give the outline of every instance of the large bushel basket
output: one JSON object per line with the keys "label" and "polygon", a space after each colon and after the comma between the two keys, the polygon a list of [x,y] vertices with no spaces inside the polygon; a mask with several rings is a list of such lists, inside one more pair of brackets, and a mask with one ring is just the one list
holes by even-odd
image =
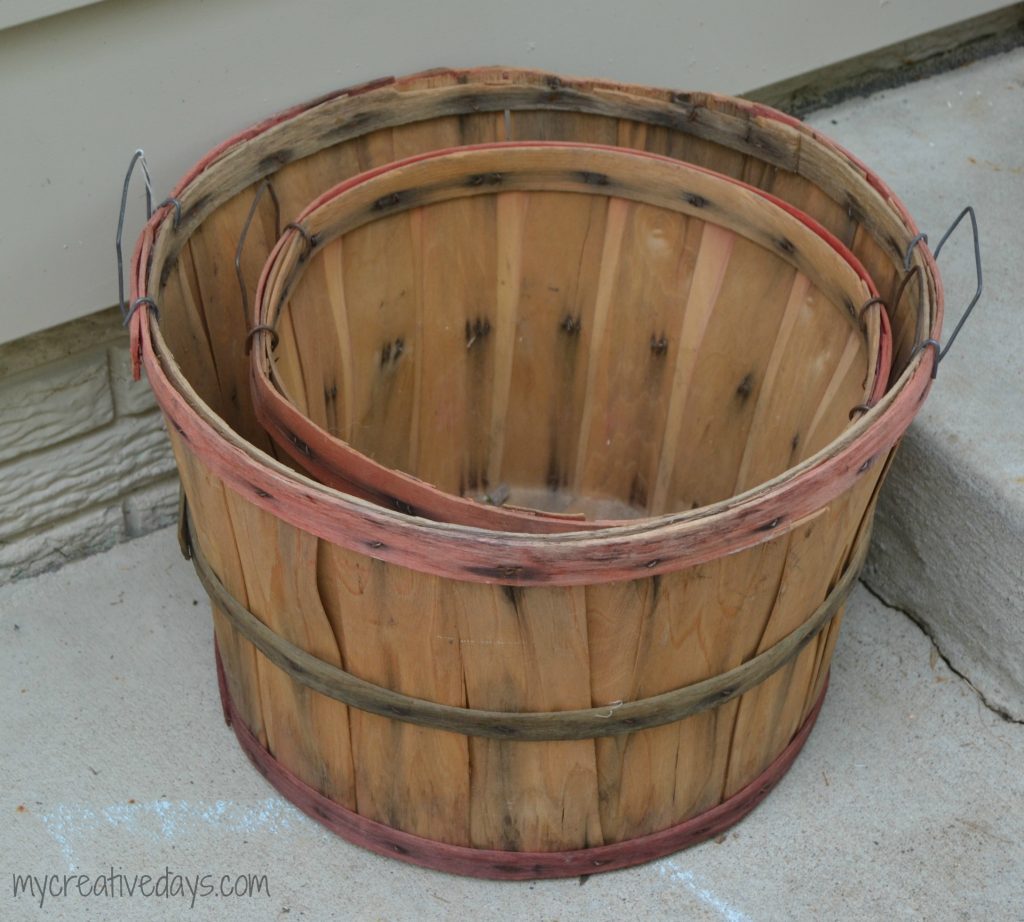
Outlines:
{"label": "large bushel basket", "polygon": [[[211,598],[225,710],[246,753],[286,797],[342,835],[382,854],[469,875],[514,878],[572,876],[636,864],[715,834],[752,809],[789,765],[810,731],[822,699],[843,602],[863,561],[877,491],[894,446],[927,393],[937,352],[920,345],[940,335],[942,294],[931,254],[898,201],[854,158],[786,116],[739,100],[557,78],[539,73],[495,70],[437,72],[360,87],[285,113],[218,147],[186,176],[147,225],[136,248],[132,282],[132,346],[165,413],[187,500],[186,542]],[[821,450],[754,489],[693,509],[602,529],[543,535],[491,531],[412,516],[326,487],[282,462],[254,416],[246,351],[256,279],[279,232],[321,192],[365,170],[428,151],[505,140],[558,140],[635,147],[703,166],[762,188],[813,217],[850,248],[874,279],[892,320],[894,370],[886,393]],[[244,296],[231,269],[250,210],[253,219],[239,256]],[[746,403],[755,407],[762,382],[751,377]],[[536,451],[549,451],[548,434],[538,427]]]}
{"label": "large bushel basket", "polygon": [[847,428],[856,408],[874,403],[886,390],[891,356],[888,320],[870,278],[845,247],[808,217],[797,217],[765,193],[677,160],[637,151],[552,141],[466,147],[416,157],[354,178],[327,193],[294,222],[267,261],[258,291],[252,367],[256,415],[278,447],[318,481],[423,518],[508,531],[571,532],[697,508],[744,492],[813,455]]}

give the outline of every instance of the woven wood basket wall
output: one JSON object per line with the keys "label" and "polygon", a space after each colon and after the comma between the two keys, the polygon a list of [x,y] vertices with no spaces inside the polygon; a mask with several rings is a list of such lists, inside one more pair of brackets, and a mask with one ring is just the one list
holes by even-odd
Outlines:
{"label": "woven wood basket wall", "polygon": [[[185,177],[141,234],[134,261],[133,297],[152,299],[132,317],[133,348],[163,409],[188,500],[188,536],[200,576],[211,593],[226,712],[249,755],[286,796],[354,842],[406,860],[468,874],[502,877],[568,876],[637,863],[715,833],[754,806],[786,768],[807,735],[822,698],[844,598],[863,560],[877,490],[895,444],[927,393],[935,353],[915,346],[940,332],[942,298],[938,276],[928,247],[908,248],[918,230],[896,198],[864,167],[827,140],[779,113],[734,99],[563,79],[530,71],[440,71],[361,87],[287,112],[223,144]],[[893,369],[887,392],[820,451],[752,490],[692,510],[591,531],[539,535],[497,532],[414,517],[323,486],[278,458],[250,400],[247,342],[252,320],[231,267],[247,217],[264,179],[274,191],[257,203],[241,261],[249,299],[278,232],[321,193],[351,176],[425,151],[506,140],[562,140],[638,148],[702,166],[762,188],[817,220],[855,253],[877,286],[891,318]]]}

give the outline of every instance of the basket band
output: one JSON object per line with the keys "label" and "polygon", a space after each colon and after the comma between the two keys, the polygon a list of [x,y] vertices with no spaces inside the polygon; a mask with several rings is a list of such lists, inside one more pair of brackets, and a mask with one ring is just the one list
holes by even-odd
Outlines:
{"label": "basket band", "polygon": [[545,852],[511,851],[454,845],[413,834],[363,816],[326,796],[297,777],[250,731],[229,693],[221,657],[215,639],[214,644],[219,689],[226,722],[233,730],[240,745],[254,766],[280,794],[314,820],[352,844],[390,858],[448,873],[486,879],[509,880],[551,879],[584,876],[630,867],[660,858],[714,837],[736,824],[762,802],[789,769],[805,743],[819,715],[829,682],[827,673],[819,696],[791,741],[759,775],[726,800],[678,824],[634,838],[572,850]]}
{"label": "basket band", "polygon": [[274,632],[232,595],[214,572],[202,552],[188,516],[187,504],[182,505],[181,531],[200,580],[216,607],[249,642],[295,681],[312,690],[363,711],[417,725],[471,736],[520,741],[578,740],[614,736],[665,725],[720,705],[755,687],[794,658],[838,614],[862,568],[870,541],[870,526],[861,528],[844,573],[823,602],[800,627],[766,650],[741,665],[716,676],[648,698],[585,709],[544,712],[501,712],[451,706],[407,695],[366,681],[314,656]]}

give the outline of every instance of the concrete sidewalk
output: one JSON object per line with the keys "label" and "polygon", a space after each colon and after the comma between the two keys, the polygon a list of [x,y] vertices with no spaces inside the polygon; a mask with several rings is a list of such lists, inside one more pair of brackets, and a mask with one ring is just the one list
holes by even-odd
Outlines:
{"label": "concrete sidewalk", "polygon": [[[0,587],[0,776],[4,781],[0,802],[0,919],[422,920],[691,919],[723,920],[1024,919],[1024,728],[995,715],[944,663],[918,627],[859,588],[853,596],[837,653],[829,697],[807,747],[783,782],[752,815],[722,838],[645,867],[570,881],[504,884],[453,878],[372,855],[340,840],[284,802],[247,761],[222,719],[215,680],[209,610],[191,567],[179,555],[173,530],[164,530],[45,576]],[[175,899],[48,897],[43,905],[12,896],[12,874],[110,873],[128,874],[266,874],[270,895],[244,898]]]}

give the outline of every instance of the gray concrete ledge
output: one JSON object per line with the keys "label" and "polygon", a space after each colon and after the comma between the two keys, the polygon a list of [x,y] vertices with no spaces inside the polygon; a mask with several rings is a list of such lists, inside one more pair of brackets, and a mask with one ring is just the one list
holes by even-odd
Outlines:
{"label": "gray concrete ledge", "polygon": [[[880,596],[910,613],[935,639],[945,656],[996,706],[1024,720],[1024,351],[1020,342],[1024,333],[1024,268],[1019,241],[1024,211],[1024,155],[1021,144],[1024,119],[1024,50],[1020,49],[929,79],[815,113],[808,120],[850,148],[890,183],[934,243],[964,205],[975,204],[980,226],[986,285],[983,300],[942,364],[929,400],[909,431],[879,503],[875,543],[865,578]],[[964,226],[941,253],[940,266],[946,289],[948,336],[975,288],[971,236]]]}

